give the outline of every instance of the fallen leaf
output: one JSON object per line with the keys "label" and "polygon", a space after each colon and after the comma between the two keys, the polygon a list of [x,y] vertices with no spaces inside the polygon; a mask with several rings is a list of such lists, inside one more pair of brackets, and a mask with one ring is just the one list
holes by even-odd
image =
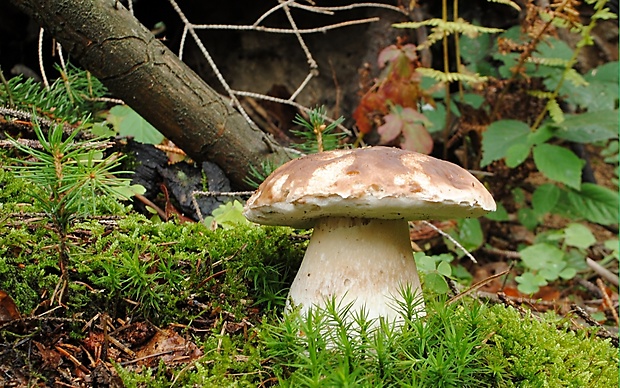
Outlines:
{"label": "fallen leaf", "polygon": [[4,291],[0,290],[0,323],[8,322],[13,320],[20,319],[21,315],[19,311],[12,298]]}

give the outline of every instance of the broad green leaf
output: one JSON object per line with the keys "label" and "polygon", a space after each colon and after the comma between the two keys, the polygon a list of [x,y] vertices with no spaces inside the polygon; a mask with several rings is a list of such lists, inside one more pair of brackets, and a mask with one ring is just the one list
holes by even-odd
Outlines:
{"label": "broad green leaf", "polygon": [[514,202],[519,205],[523,205],[525,202],[525,193],[523,189],[519,187],[515,187],[511,192],[513,196]]}
{"label": "broad green leaf", "polygon": [[586,249],[596,242],[596,240],[590,229],[583,225],[575,223],[570,223],[564,230],[565,238],[565,242],[567,245],[583,249]]}
{"label": "broad green leaf", "polygon": [[445,125],[446,121],[446,109],[443,103],[438,102],[434,108],[428,104],[422,107],[423,115],[428,119],[429,123],[427,127],[429,133],[437,132],[442,130]]}
{"label": "broad green leaf", "polygon": [[216,222],[225,229],[229,229],[241,225],[247,225],[251,223],[243,216],[243,205],[239,201],[235,200],[233,202],[229,202],[224,204],[213,210],[212,214]]}
{"label": "broad green leaf", "polygon": [[478,109],[484,102],[484,97],[478,94],[470,93],[466,93],[464,94],[463,95],[463,99],[460,99],[460,96],[457,95],[456,99],[460,102],[469,105],[475,109]]}
{"label": "broad green leaf", "polygon": [[619,123],[618,114],[618,110],[603,110],[605,111],[589,112],[571,115],[566,115],[563,122],[556,124],[558,129],[555,134],[558,138],[580,143],[592,143],[598,141],[618,138],[618,129]]}
{"label": "broad green leaf", "polygon": [[449,263],[445,261],[441,261],[438,265],[437,267],[437,271],[442,275],[444,276],[448,276],[448,277],[452,275],[452,269]]}
{"label": "broad green leaf", "polygon": [[416,252],[414,255],[415,262],[418,270],[423,273],[430,273],[436,270],[436,264],[435,259],[431,257],[424,254],[424,252]]}
{"label": "broad green leaf", "polygon": [[508,213],[505,208],[501,202],[497,202],[497,210],[494,212],[488,213],[485,217],[491,220],[500,222],[503,221],[508,221],[509,217]]}
{"label": "broad green leaf", "polygon": [[533,270],[541,270],[549,266],[550,264],[562,262],[564,255],[563,251],[553,245],[546,243],[538,243],[525,248],[520,251],[521,258],[525,266]]}
{"label": "broad green leaf", "polygon": [[571,215],[585,219],[591,222],[607,225],[618,224],[618,215],[619,202],[618,193],[604,187],[590,183],[583,183],[580,191],[572,190],[564,191],[558,204],[559,210],[566,210]]}
{"label": "broad green leaf", "polygon": [[437,293],[441,294],[445,294],[450,290],[447,283],[443,276],[438,273],[434,272],[432,273],[428,273],[425,277],[425,287],[427,287],[431,290]]}
{"label": "broad green leaf", "polygon": [[593,69],[583,77],[583,80],[589,84],[586,87],[569,82],[564,82],[559,94],[563,95],[567,102],[590,112],[610,110],[614,110],[618,103],[619,88],[618,79],[618,61],[610,62]]}
{"label": "broad green leaf", "polygon": [[529,272],[525,272],[523,275],[514,277],[518,284],[518,290],[525,294],[533,294],[539,291],[540,287],[548,284],[544,277],[540,275]]}
{"label": "broad green leaf", "polygon": [[465,35],[461,36],[459,40],[461,58],[467,63],[469,68],[474,72],[478,73],[482,73],[478,67],[482,63],[484,63],[492,43],[490,34],[480,34],[475,37],[469,37]]}
{"label": "broad green leaf", "polygon": [[542,276],[548,281],[552,281],[556,280],[560,277],[560,273],[566,268],[566,262],[563,260],[559,260],[557,261],[551,261],[542,269],[537,273]]}
{"label": "broad green leaf", "polygon": [[530,153],[531,146],[525,143],[517,143],[507,149],[506,155],[506,166],[510,168],[514,168],[518,166],[526,160]]}
{"label": "broad green leaf", "polygon": [[572,188],[579,189],[581,182],[581,173],[584,161],[578,157],[571,151],[565,148],[555,145],[545,143],[535,146],[533,150],[533,155],[536,166],[547,178],[563,183]]}
{"label": "broad green leaf", "polygon": [[535,212],[540,216],[541,216],[551,211],[556,205],[560,197],[561,193],[560,189],[556,185],[547,183],[537,187],[533,194],[532,199],[532,206]]}
{"label": "broad green leaf", "polygon": [[[463,246],[469,252],[477,249],[483,244],[483,235],[479,220],[472,218],[460,220],[458,227],[458,231],[451,230],[449,234]],[[461,249],[456,247],[454,243],[446,238],[444,240],[449,249],[455,253],[460,258],[466,253]]]}
{"label": "broad green leaf", "polygon": [[147,144],[159,144],[163,141],[164,137],[159,131],[128,106],[124,105],[118,105],[110,109],[107,119],[107,121],[111,123],[121,136],[133,137],[135,141]]}
{"label": "broad green leaf", "polygon": [[532,145],[536,145],[541,144],[546,142],[554,136],[556,129],[553,124],[543,124],[534,132],[528,133],[528,144]]}
{"label": "broad green leaf", "polygon": [[592,82],[603,82],[611,84],[615,84],[618,88],[618,83],[620,79],[619,73],[620,69],[618,60],[613,62],[608,62],[596,68],[591,70],[585,77],[587,81]]}
{"label": "broad green leaf", "polygon": [[530,132],[530,128],[523,122],[515,120],[500,120],[491,124],[484,133],[482,143],[483,156],[481,162],[482,167],[486,166],[493,162],[501,159],[505,157],[509,148],[516,144],[523,143],[527,143],[527,137]]}
{"label": "broad green leaf", "polygon": [[478,248],[482,245],[483,241],[483,235],[481,226],[479,220],[474,218],[467,218],[460,221],[459,234],[459,242],[468,250],[474,250]]}
{"label": "broad green leaf", "polygon": [[517,212],[517,217],[520,223],[524,226],[529,230],[532,230],[536,228],[540,222],[538,216],[534,210],[528,207],[520,208]]}
{"label": "broad green leaf", "polygon": [[99,122],[92,124],[92,127],[90,128],[90,132],[94,135],[98,137],[112,137],[116,135],[116,132],[106,125],[105,122]]}
{"label": "broad green leaf", "polygon": [[559,277],[566,280],[571,279],[575,277],[577,273],[577,271],[575,268],[571,267],[566,267],[559,273]]}
{"label": "broad green leaf", "polygon": [[541,58],[552,59],[556,58],[564,60],[570,60],[573,54],[574,50],[566,43],[562,40],[552,37],[548,37],[548,39],[545,39],[538,44],[532,56],[537,58]]}

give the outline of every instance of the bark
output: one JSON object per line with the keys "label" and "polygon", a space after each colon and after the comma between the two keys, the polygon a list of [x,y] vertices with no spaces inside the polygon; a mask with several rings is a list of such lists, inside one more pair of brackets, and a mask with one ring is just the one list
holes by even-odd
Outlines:
{"label": "bark", "polygon": [[277,163],[290,159],[284,149],[276,144],[263,132],[247,123],[240,114],[236,111],[173,53],[160,42],[121,5],[114,0],[12,0],[13,4],[28,14],[69,51],[72,59],[77,61],[94,75],[117,97],[123,100],[196,161],[208,160],[217,164],[225,171],[235,188],[248,188],[243,181],[248,174],[250,166],[259,166],[262,161],[269,160]]}

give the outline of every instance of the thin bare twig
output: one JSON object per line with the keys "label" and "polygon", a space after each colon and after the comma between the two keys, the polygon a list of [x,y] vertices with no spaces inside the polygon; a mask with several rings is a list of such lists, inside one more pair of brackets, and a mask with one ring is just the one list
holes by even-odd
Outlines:
{"label": "thin bare twig", "polygon": [[301,34],[324,33],[330,30],[359,24],[366,24],[378,21],[381,19],[377,17],[372,17],[370,18],[362,19],[332,24],[320,27],[304,29],[289,29],[268,27],[248,25],[237,25],[215,24],[191,24],[191,29],[197,29],[195,30],[206,29],[234,30],[249,31],[255,31],[273,33],[290,34],[294,34],[298,33]]}
{"label": "thin bare twig", "polygon": [[619,284],[618,275],[613,273],[592,259],[588,257],[586,259],[586,264],[600,276],[611,283],[618,287]]}
{"label": "thin bare twig", "polygon": [[607,293],[606,288],[603,282],[600,278],[597,278],[596,280],[598,288],[600,289],[603,297],[603,301],[604,301],[603,305],[608,308],[614,318],[616,325],[616,326],[620,326],[620,322],[619,319],[618,314],[611,299]]}
{"label": "thin bare twig", "polygon": [[247,113],[233,92],[230,86],[224,78],[216,64],[204,45],[202,41],[198,36],[193,25],[189,21],[178,5],[175,0],[168,0],[185,25],[184,36],[188,31],[201,51],[201,52],[211,67],[221,84],[229,95],[230,98],[233,104],[244,118],[252,127],[256,127],[256,126]]}
{"label": "thin bare twig", "polygon": [[43,82],[44,85],[46,89],[50,89],[50,87],[44,67],[43,58],[43,43],[44,29],[40,28],[39,32],[38,45],[38,56],[39,66]]}
{"label": "thin bare twig", "polygon": [[509,270],[506,270],[499,273],[493,275],[474,284],[467,289],[451,298],[448,300],[448,304],[451,304],[457,301],[466,295],[476,291],[485,285],[492,281],[509,273]]}
{"label": "thin bare twig", "polygon": [[602,325],[591,317],[585,310],[576,304],[572,304],[571,309],[580,317],[585,320],[588,325],[598,328],[597,336],[602,337],[600,338],[610,339],[611,343],[618,348],[619,344],[618,336],[613,334]]}
{"label": "thin bare twig", "polygon": [[466,249],[456,240],[451,236],[442,230],[431,223],[427,221],[423,221],[421,222],[430,227],[449,240],[465,253],[465,254],[472,262],[476,264],[478,263],[474,256]]}

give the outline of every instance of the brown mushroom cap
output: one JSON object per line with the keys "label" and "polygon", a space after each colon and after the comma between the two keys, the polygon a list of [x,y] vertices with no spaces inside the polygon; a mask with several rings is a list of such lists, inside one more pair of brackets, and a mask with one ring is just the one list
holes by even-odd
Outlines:
{"label": "brown mushroom cap", "polygon": [[447,219],[480,216],[496,209],[496,205],[491,195],[481,183],[466,170],[452,163],[418,153],[395,148],[375,147],[331,151],[308,155],[288,162],[274,171],[261,185],[246,203],[244,214],[249,221],[269,225],[286,225],[299,228],[312,228],[315,219],[325,217],[343,217],[416,220],[425,219]]}

